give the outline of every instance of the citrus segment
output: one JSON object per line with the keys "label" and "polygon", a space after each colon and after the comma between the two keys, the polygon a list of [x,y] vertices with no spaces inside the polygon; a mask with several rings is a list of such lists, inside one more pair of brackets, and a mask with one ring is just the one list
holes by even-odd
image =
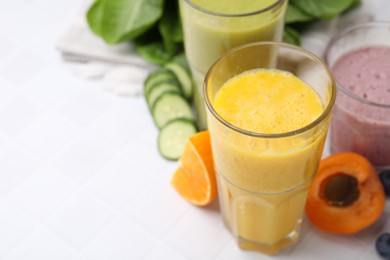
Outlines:
{"label": "citrus segment", "polygon": [[208,131],[203,131],[191,136],[188,140],[181,158],[179,166],[171,180],[171,183],[181,196],[193,204],[201,206],[211,203],[217,197],[217,188],[210,140],[210,136]]}

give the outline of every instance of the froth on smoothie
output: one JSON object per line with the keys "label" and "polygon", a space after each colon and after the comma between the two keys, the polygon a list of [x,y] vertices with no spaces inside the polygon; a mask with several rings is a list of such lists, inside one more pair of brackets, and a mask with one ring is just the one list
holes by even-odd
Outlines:
{"label": "froth on smoothie", "polygon": [[362,98],[376,103],[385,104],[390,104],[390,47],[366,47],[346,54],[336,62],[333,68],[333,74],[338,82],[352,93],[353,93]]}

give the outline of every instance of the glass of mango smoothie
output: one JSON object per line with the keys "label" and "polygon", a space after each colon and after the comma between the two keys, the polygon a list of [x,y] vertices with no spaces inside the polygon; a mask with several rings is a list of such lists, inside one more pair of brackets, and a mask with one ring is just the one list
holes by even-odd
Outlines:
{"label": "glass of mango smoothie", "polygon": [[185,53],[192,72],[194,84],[194,101],[197,114],[197,122],[200,129],[207,129],[206,115],[202,89],[204,78],[211,65],[223,54],[232,48],[242,44],[258,41],[281,41],[283,32],[284,20],[284,15],[287,5],[287,0],[242,0],[238,1],[232,0],[179,0],[181,17],[183,27],[184,39]]}
{"label": "glass of mango smoothie", "polygon": [[297,241],[308,189],[316,172],[322,153],[336,93],[335,83],[327,66],[317,57],[304,49],[287,44],[271,42],[257,42],[235,48],[228,52],[213,65],[206,76],[204,87],[205,102],[207,107],[208,128],[210,132],[219,193],[219,200],[225,224],[237,240],[240,248],[272,254]]}

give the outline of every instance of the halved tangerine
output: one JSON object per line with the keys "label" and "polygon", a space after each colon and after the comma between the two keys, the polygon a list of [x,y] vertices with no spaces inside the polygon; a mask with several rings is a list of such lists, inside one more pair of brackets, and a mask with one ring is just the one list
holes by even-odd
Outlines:
{"label": "halved tangerine", "polygon": [[200,206],[209,205],[217,196],[217,187],[211,147],[210,136],[208,131],[203,131],[191,136],[188,140],[183,153],[180,159],[180,164],[178,168],[175,172],[171,180],[171,183],[181,196],[193,204]]}

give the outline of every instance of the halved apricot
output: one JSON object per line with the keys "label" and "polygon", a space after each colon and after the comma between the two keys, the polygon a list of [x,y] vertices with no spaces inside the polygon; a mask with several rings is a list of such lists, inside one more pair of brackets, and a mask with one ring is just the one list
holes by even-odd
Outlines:
{"label": "halved apricot", "polygon": [[308,217],[314,225],[320,229],[331,233],[344,234],[353,234],[367,227],[377,220],[383,211],[385,206],[385,196],[383,187],[377,174],[371,163],[365,158],[355,153],[337,153],[325,159],[320,162],[319,169],[310,188],[306,208],[306,212]]}

